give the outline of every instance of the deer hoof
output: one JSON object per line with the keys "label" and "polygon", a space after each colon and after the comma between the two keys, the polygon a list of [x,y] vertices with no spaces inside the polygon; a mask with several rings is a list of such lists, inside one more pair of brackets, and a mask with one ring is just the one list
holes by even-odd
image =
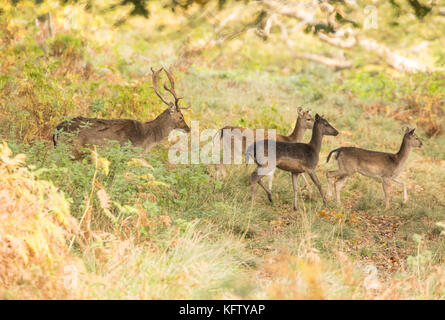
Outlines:
{"label": "deer hoof", "polygon": [[268,198],[271,203],[273,203],[272,195],[270,194],[268,194]]}

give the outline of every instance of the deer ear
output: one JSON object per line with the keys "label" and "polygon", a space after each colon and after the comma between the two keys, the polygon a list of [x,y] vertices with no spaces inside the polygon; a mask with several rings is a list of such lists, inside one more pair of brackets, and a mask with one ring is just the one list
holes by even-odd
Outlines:
{"label": "deer ear", "polygon": [[315,116],[315,120],[318,121],[320,118],[319,114],[317,113]]}
{"label": "deer ear", "polygon": [[406,126],[404,127],[403,128],[404,134],[408,133],[410,130],[410,128]]}
{"label": "deer ear", "polygon": [[298,115],[301,116],[303,115],[303,109],[300,107],[298,107],[297,110]]}
{"label": "deer ear", "polygon": [[411,135],[413,135],[415,130],[417,130],[415,128],[413,129],[408,133]]}

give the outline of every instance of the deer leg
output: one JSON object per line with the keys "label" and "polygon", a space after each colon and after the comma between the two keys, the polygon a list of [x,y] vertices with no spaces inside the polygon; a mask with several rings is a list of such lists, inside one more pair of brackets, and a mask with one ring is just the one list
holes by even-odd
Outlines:
{"label": "deer leg", "polygon": [[[216,165],[217,169],[217,177],[220,179],[225,179],[227,175],[226,166],[233,163],[233,159],[234,155],[233,148],[230,148],[231,144],[230,143],[228,147],[221,138],[221,141],[219,142],[222,147],[222,154],[220,154],[220,160],[218,164]],[[229,155],[228,159],[225,158],[224,155]]]}
{"label": "deer leg", "polygon": [[219,179],[224,179],[226,176],[226,171],[224,165],[221,163],[216,165],[216,177]]}
{"label": "deer leg", "polygon": [[292,180],[294,195],[293,208],[296,212],[297,210],[297,195],[298,187],[297,180],[299,173],[296,173],[292,172]]}
{"label": "deer leg", "polygon": [[252,201],[252,205],[253,205],[256,194],[256,183],[258,183],[266,192],[268,196],[269,201],[272,202],[272,196],[270,190],[263,184],[261,180],[264,176],[265,175],[259,175],[256,169],[252,174],[251,177],[251,187]]}
{"label": "deer leg", "polygon": [[336,177],[343,175],[343,174],[344,173],[339,170],[335,170],[333,171],[329,171],[326,173],[327,185],[327,196],[329,199],[332,195],[333,191],[332,184],[332,180]]}
{"label": "deer leg", "polygon": [[332,196],[332,185],[331,183],[329,173],[330,175],[330,171],[329,170],[326,174],[327,184],[327,195],[326,195],[329,200]]}
{"label": "deer leg", "polygon": [[259,178],[258,174],[257,173],[257,169],[255,169],[255,170],[251,175],[250,179],[251,185],[251,204],[253,205],[255,199],[256,193],[256,184]]}
{"label": "deer leg", "polygon": [[347,180],[348,176],[347,175],[343,175],[336,181],[334,185],[336,194],[337,203],[340,207],[341,205],[341,203],[340,192],[343,186]]}
{"label": "deer leg", "polygon": [[264,189],[267,194],[268,198],[271,203],[273,202],[271,191],[265,186],[261,180],[262,176],[261,176],[259,181],[258,179],[258,184]]}
{"label": "deer leg", "polygon": [[309,198],[313,197],[312,196],[312,189],[309,183],[304,174],[301,174],[302,179],[303,179],[309,194]]}
{"label": "deer leg", "polygon": [[315,172],[316,171],[309,171],[308,173],[314,183],[317,187],[322,198],[323,202],[324,205],[327,206],[327,204],[325,196],[324,196],[322,188],[317,176]]}
{"label": "deer leg", "polygon": [[406,204],[408,199],[407,191],[405,182],[401,179],[396,177],[392,179],[395,182],[403,186],[403,204]]}
{"label": "deer leg", "polygon": [[273,169],[269,175],[268,173],[268,183],[269,189],[271,192],[272,188],[272,184],[274,176],[275,169]]}
{"label": "deer leg", "polygon": [[83,145],[79,143],[77,143],[74,148],[70,149],[72,150],[73,160],[77,161],[81,161],[85,156],[87,154],[85,151],[85,145]]}
{"label": "deer leg", "polygon": [[385,209],[390,209],[389,200],[389,179],[385,178],[382,178],[382,185],[385,197]]}

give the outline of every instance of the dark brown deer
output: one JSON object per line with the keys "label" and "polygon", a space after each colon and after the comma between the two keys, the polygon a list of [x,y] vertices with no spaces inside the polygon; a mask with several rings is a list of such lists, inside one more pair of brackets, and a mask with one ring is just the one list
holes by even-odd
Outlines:
{"label": "dark brown deer", "polygon": [[[217,131],[213,140],[223,145],[223,152],[227,152],[227,148],[231,148],[230,153],[234,155],[237,151],[241,155],[245,154],[246,144],[256,141],[257,137],[257,129],[253,129],[231,126],[227,126]],[[298,114],[294,129],[290,135],[288,136],[277,134],[275,138],[277,141],[290,142],[301,142],[303,138],[304,134],[307,129],[312,129],[314,122],[314,120],[310,113],[310,110],[303,110],[300,106],[296,109]],[[225,175],[224,163],[217,164],[216,171],[217,177],[224,177]],[[274,173],[273,171],[268,175],[269,183],[269,188],[271,191]],[[311,194],[311,187],[303,174],[302,177],[310,194]],[[267,139],[267,131],[264,131],[264,135],[260,135],[260,140]],[[225,141],[223,140],[225,132],[231,136]],[[240,150],[234,150],[238,144]],[[250,136],[251,141],[247,141]]]}
{"label": "dark brown deer", "polygon": [[352,147],[344,147],[333,150],[329,153],[327,160],[333,155],[337,161],[339,169],[334,171],[328,171],[326,175],[328,186],[328,198],[332,195],[332,180],[336,177],[335,187],[337,202],[341,206],[340,193],[341,189],[348,178],[357,172],[365,176],[381,179],[385,198],[385,208],[389,210],[389,192],[388,188],[391,180],[403,186],[403,204],[407,203],[408,197],[405,182],[398,177],[405,166],[412,148],[422,146],[422,142],[414,132],[416,130],[407,128],[406,127],[401,146],[398,152],[394,154],[393,153],[379,152]]}
{"label": "dark brown deer", "polygon": [[[113,140],[118,142],[121,146],[130,141],[133,146],[142,148],[144,152],[148,152],[170,134],[173,129],[182,129],[190,133],[190,129],[185,121],[180,109],[186,109],[179,106],[179,101],[181,98],[176,95],[173,76],[165,69],[162,68],[157,71],[152,70],[152,74],[153,88],[156,94],[168,107],[155,119],[151,121],[145,122],[129,119],[105,119],[78,117],[71,120],[60,123],[56,128],[56,132],[53,136],[54,147],[58,141],[58,133],[62,131],[67,132],[75,133],[75,141],[73,149],[74,155],[76,159],[81,158],[82,154],[80,150],[83,147],[95,145],[104,145]],[[175,102],[168,102],[160,93],[158,87],[158,80],[159,74],[163,69],[166,73],[170,83],[170,88],[164,83],[164,89],[171,93]]]}
{"label": "dark brown deer", "polygon": [[[323,135],[337,136],[338,132],[329,122],[317,114],[315,120],[313,127],[311,140],[308,144],[302,143],[294,143],[278,141],[275,142],[275,150],[269,150],[269,140],[257,141],[249,146],[246,153],[246,164],[249,160],[249,158],[253,158],[258,166],[251,176],[251,185],[252,205],[256,194],[256,186],[257,182],[266,192],[271,203],[272,197],[270,190],[262,183],[261,179],[271,171],[277,168],[291,172],[293,185],[294,197],[293,208],[297,211],[297,179],[299,174],[303,173],[307,173],[317,187],[323,200],[324,205],[326,205],[326,200],[319,181],[315,172],[319,159],[319,154],[321,147]],[[261,174],[258,169],[262,169]]]}

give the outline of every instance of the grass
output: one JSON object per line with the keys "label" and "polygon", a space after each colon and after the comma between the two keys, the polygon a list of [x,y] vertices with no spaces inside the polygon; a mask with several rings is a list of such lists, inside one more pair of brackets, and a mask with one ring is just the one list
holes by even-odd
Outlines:
{"label": "grass", "polygon": [[[2,179],[30,179],[45,189],[31,189],[32,198],[27,203],[46,212],[45,221],[26,214],[29,223],[52,227],[55,211],[45,203],[53,196],[62,199],[59,204],[78,226],[79,232],[64,234],[62,242],[51,242],[55,233],[39,234],[41,240],[56,245],[54,256],[63,255],[65,263],[48,265],[40,260],[30,260],[27,265],[1,258],[0,269],[0,297],[4,298],[197,299],[233,298],[250,299],[443,299],[445,295],[443,229],[438,223],[445,220],[443,133],[431,130],[443,127],[444,74],[391,76],[388,72],[360,68],[337,73],[315,64],[295,62],[287,55],[276,55],[273,41],[265,43],[261,53],[251,49],[261,44],[257,38],[247,37],[245,50],[238,52],[240,43],[232,42],[222,53],[213,48],[189,61],[177,60],[182,39],[175,31],[176,25],[168,26],[176,38],[170,44],[163,39],[163,32],[143,38],[141,28],[152,27],[155,22],[135,20],[131,28],[114,28],[94,14],[90,27],[99,29],[103,39],[83,29],[62,32],[43,47],[33,38],[37,31],[16,23],[1,26],[2,34],[11,33],[12,40],[0,47],[0,103],[1,137],[14,152],[1,158]],[[180,61],[174,69],[178,90],[191,110],[183,112],[187,121],[199,120],[201,129],[235,125],[256,128],[274,128],[283,134],[291,133],[299,105],[325,116],[341,133],[336,137],[326,137],[323,141],[317,175],[326,190],[325,172],[336,167],[335,161],[324,163],[329,151],[345,144],[395,153],[400,146],[403,125],[418,125],[418,134],[424,142],[424,147],[413,152],[402,175],[407,184],[410,200],[401,206],[402,190],[397,184],[392,186],[392,209],[384,210],[381,182],[357,175],[349,179],[342,191],[343,208],[338,208],[333,200],[325,209],[314,185],[312,200],[303,189],[299,196],[299,212],[292,211],[292,193],[290,173],[276,171],[273,188],[274,204],[259,190],[253,207],[250,202],[249,175],[254,166],[230,165],[225,180],[215,180],[213,165],[172,165],[167,162],[169,142],[165,141],[150,154],[142,154],[131,146],[99,148],[81,161],[72,162],[66,144],[52,149],[50,137],[55,124],[76,115],[111,118],[126,117],[142,120],[153,119],[164,108],[149,87],[148,67]],[[368,265],[378,268],[377,288],[369,289]],[[13,276],[1,272],[6,265],[4,261],[19,264],[18,273]],[[7,166],[17,153],[26,155],[26,163],[15,163],[13,172]],[[11,203],[25,213],[20,197],[7,194]],[[0,218],[13,224],[14,214],[5,210]],[[3,233],[12,239],[22,237],[12,227]],[[32,18],[31,6],[16,15]],[[39,288],[38,281],[46,281],[47,285]],[[28,192],[26,187],[18,187],[19,192]],[[410,111],[400,116],[400,109]],[[304,142],[311,137],[307,131]]]}

